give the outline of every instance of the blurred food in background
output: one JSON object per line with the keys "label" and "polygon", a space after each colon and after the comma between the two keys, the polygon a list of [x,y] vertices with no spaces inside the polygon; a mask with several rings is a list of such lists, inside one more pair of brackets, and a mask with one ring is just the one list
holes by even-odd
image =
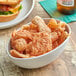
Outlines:
{"label": "blurred food in background", "polygon": [[66,15],[72,14],[76,12],[76,0],[57,0],[57,7],[58,11],[59,11],[64,14],[68,14]]}

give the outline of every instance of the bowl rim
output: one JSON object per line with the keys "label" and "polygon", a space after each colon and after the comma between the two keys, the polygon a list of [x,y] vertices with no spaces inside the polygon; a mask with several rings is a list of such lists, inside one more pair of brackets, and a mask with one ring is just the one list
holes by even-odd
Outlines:
{"label": "bowl rim", "polygon": [[[70,37],[71,33],[71,29],[68,23],[67,25],[66,25],[69,31],[69,35],[66,39],[66,40],[63,41],[65,42],[61,42],[63,43],[59,45],[59,46],[52,50],[44,54],[37,56],[29,58],[16,58],[12,56],[11,55],[9,51],[9,47],[10,39],[7,46],[7,50],[6,50],[8,55],[11,59],[18,60],[26,60],[37,59],[45,56],[49,54],[50,54],[55,51],[59,48],[63,46]],[[49,20],[53,18],[51,18],[42,18],[45,20]],[[30,24],[30,22],[26,24],[26,25]],[[56,20],[61,21],[61,20],[56,19]],[[63,20],[62,22],[64,22]]]}

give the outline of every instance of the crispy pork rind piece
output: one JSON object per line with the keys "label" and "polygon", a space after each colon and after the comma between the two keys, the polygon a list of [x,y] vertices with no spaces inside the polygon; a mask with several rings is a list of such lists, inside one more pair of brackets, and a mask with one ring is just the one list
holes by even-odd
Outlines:
{"label": "crispy pork rind piece", "polygon": [[15,40],[21,38],[23,38],[27,40],[28,39],[32,39],[32,36],[30,32],[26,30],[20,30],[18,31],[14,31],[12,34],[12,38]]}
{"label": "crispy pork rind piece", "polygon": [[29,58],[31,56],[28,54],[24,55],[26,54],[22,54],[17,51],[13,49],[11,50],[10,51],[11,56],[18,58]]}
{"label": "crispy pork rind piece", "polygon": [[56,41],[59,37],[57,33],[58,32],[51,32],[51,36],[50,34],[52,42],[52,43]]}
{"label": "crispy pork rind piece", "polygon": [[37,33],[33,34],[33,38],[32,42],[31,42],[27,45],[26,52],[26,53],[31,55],[32,56],[37,56],[45,53],[52,50],[52,42],[50,37],[48,33],[44,32],[39,32],[41,33]]}
{"label": "crispy pork rind piece", "polygon": [[66,23],[61,21],[57,22],[56,20],[52,18],[52,20],[51,18],[48,24],[48,27],[53,30],[55,30],[59,29],[60,31],[64,31],[65,30],[65,26],[68,25]]}
{"label": "crispy pork rind piece", "polygon": [[18,51],[22,53],[26,48],[27,44],[28,43],[24,40],[26,39],[21,38],[19,39],[17,39],[13,41],[11,41],[11,46],[12,48],[17,50]]}
{"label": "crispy pork rind piece", "polygon": [[30,25],[24,25],[20,28],[23,30],[28,30],[29,32],[30,29]]}
{"label": "crispy pork rind piece", "polygon": [[65,42],[65,39],[70,35],[65,31],[61,33],[61,35],[58,40],[59,44],[60,45],[64,40]]}
{"label": "crispy pork rind piece", "polygon": [[38,29],[37,25],[36,25],[32,23],[30,25],[31,30],[38,30]]}
{"label": "crispy pork rind piece", "polygon": [[48,27],[51,29],[56,29],[58,26],[56,20],[52,18],[52,20],[51,18],[48,24]]}
{"label": "crispy pork rind piece", "polygon": [[36,25],[32,23],[30,25],[26,25],[22,26],[22,30],[26,30],[32,32],[33,33],[38,32],[38,28],[37,25]]}
{"label": "crispy pork rind piece", "polygon": [[53,41],[52,48],[53,49],[54,49],[59,46],[58,40],[57,39],[54,43]]}
{"label": "crispy pork rind piece", "polygon": [[38,16],[35,16],[32,21],[32,23],[38,26],[38,30],[41,32],[46,31],[47,32],[51,32],[51,31],[48,26],[47,26],[42,18]]}

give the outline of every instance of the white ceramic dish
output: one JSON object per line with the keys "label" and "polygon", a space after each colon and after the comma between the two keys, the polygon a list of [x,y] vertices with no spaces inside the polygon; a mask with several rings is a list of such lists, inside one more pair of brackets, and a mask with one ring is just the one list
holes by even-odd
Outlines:
{"label": "white ceramic dish", "polygon": [[[10,46],[10,42],[8,45],[7,53],[9,57],[12,62],[20,67],[25,68],[31,69],[35,68],[39,68],[44,66],[50,63],[56,59],[63,51],[65,47],[68,42],[70,36],[67,37],[67,38],[63,43],[53,50],[49,52],[39,56],[30,58],[16,58],[11,56],[9,50],[11,49]],[[66,25],[66,28],[69,34],[71,34],[71,30],[69,26],[70,25]],[[45,18],[47,19],[44,19],[46,23],[51,19]],[[29,23],[28,22],[28,24],[29,24]]]}
{"label": "white ceramic dish", "polygon": [[7,22],[0,22],[0,29],[3,29],[11,27],[19,23],[29,16],[29,15],[32,11],[33,10],[35,1],[33,0],[23,0],[21,3],[23,7],[21,11],[17,17],[17,18],[11,21]]}

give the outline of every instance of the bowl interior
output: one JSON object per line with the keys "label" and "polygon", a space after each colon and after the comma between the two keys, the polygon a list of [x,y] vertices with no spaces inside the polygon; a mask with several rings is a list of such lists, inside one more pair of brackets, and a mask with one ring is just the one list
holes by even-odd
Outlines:
{"label": "bowl interior", "polygon": [[[7,51],[8,56],[14,59],[31,59],[40,57],[49,53],[49,52],[39,56],[34,57],[30,58],[16,58],[10,55],[10,51],[11,47],[10,45],[10,41],[9,39]],[[69,35],[65,41],[60,45],[57,47],[55,49],[62,45],[69,37],[71,33],[71,30],[68,24],[66,26],[66,30],[69,34]],[[48,23],[51,18],[44,18],[45,23],[48,24]],[[27,25],[31,23],[30,21],[29,23],[25,24]],[[57,22],[60,22],[58,19]],[[55,51],[53,50],[51,51],[50,52],[51,52]],[[17,29],[20,30],[20,29],[21,28]]]}

